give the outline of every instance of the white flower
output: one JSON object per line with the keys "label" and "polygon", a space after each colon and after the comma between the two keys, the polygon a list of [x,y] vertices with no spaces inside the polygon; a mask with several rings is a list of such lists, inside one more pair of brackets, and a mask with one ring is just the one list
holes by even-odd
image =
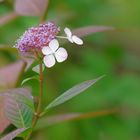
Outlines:
{"label": "white flower", "polygon": [[62,62],[66,60],[68,56],[68,54],[66,50],[67,49],[65,49],[61,47],[59,49],[59,44],[57,40],[56,39],[52,40],[49,44],[49,46],[43,47],[42,52],[45,56],[43,60],[45,65],[47,65],[45,66],[49,68],[53,66],[54,66],[56,61],[58,62]]}
{"label": "white flower", "polygon": [[64,30],[65,34],[66,34],[67,38],[71,43],[75,43],[79,45],[83,45],[83,40],[82,40],[78,37],[75,35],[73,35],[70,29],[66,27]]}

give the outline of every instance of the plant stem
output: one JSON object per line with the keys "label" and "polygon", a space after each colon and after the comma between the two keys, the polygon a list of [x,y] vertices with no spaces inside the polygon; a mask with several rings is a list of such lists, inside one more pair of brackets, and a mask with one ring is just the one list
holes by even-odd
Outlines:
{"label": "plant stem", "polygon": [[55,36],[58,38],[64,39],[68,39],[68,37],[62,36]]}
{"label": "plant stem", "polygon": [[[41,110],[42,103],[43,89],[43,72],[42,61],[40,61],[40,92],[39,99],[36,112],[35,113],[34,118],[32,124],[32,128],[31,126],[32,129],[28,136],[24,139],[26,140],[30,140],[29,139],[31,136],[33,132],[33,130],[35,127],[37,123],[39,118],[40,118]],[[49,0],[48,1],[46,4],[46,8],[44,13],[40,18],[40,23],[44,22],[46,18],[48,10]]]}
{"label": "plant stem", "polygon": [[32,124],[32,128],[31,126],[32,129],[28,136],[24,139],[26,140],[29,140],[30,136],[31,137],[33,130],[35,127],[40,116],[42,103],[43,89],[43,75],[42,66],[42,62],[40,62],[40,91],[38,103],[36,112],[35,113],[34,118]]}
{"label": "plant stem", "polygon": [[43,23],[45,20],[47,16],[48,12],[48,10],[49,0],[48,0],[46,4],[46,8],[43,15],[40,17],[40,23]]}
{"label": "plant stem", "polygon": [[40,64],[40,92],[38,104],[37,109],[37,115],[40,115],[42,102],[43,90],[43,72],[42,68],[43,70],[42,65],[42,61]]}

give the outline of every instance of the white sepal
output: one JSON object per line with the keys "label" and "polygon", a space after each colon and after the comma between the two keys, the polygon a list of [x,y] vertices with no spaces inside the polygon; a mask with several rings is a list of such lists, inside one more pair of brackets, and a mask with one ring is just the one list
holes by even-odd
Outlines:
{"label": "white sepal", "polygon": [[64,30],[64,31],[68,38],[69,36],[71,38],[72,37],[72,33],[70,29],[66,27]]}
{"label": "white sepal", "polygon": [[42,53],[45,55],[49,55],[53,53],[53,52],[50,47],[47,46],[42,48]]}
{"label": "white sepal", "polygon": [[62,62],[66,60],[68,56],[68,54],[66,50],[67,49],[61,48],[59,48],[55,53],[55,55],[57,62]]}
{"label": "white sepal", "polygon": [[64,31],[66,35],[68,40],[72,43],[76,43],[78,45],[83,45],[83,40],[78,37],[75,35],[73,35],[70,29],[66,27],[64,30]]}
{"label": "white sepal", "polygon": [[74,35],[72,37],[73,42],[79,45],[83,45],[83,40],[78,37]]}
{"label": "white sepal", "polygon": [[55,39],[53,39],[49,44],[49,46],[54,53],[59,47],[59,42]]}
{"label": "white sepal", "polygon": [[50,68],[51,67],[55,65],[55,60],[54,55],[46,55],[43,60],[46,67]]}
{"label": "white sepal", "polygon": [[63,48],[59,48],[59,44],[57,40],[55,39],[53,40],[49,43],[49,46],[45,47],[42,49],[42,53],[45,55],[43,59],[43,61],[46,67],[50,68],[51,67],[55,65],[56,61],[61,62],[65,61],[67,59],[68,55],[67,51],[65,51],[67,50]]}

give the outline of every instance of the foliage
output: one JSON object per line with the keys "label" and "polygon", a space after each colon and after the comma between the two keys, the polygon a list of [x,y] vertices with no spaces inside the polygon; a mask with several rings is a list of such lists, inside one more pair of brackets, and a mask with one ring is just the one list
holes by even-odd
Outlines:
{"label": "foliage", "polygon": [[[0,35],[1,33],[0,42],[0,67],[0,89],[1,93],[0,100],[0,132],[3,132],[8,126],[11,123],[21,129],[13,130],[6,136],[2,138],[6,140],[15,137],[25,137],[34,131],[32,139],[55,139],[68,140],[74,139],[89,140],[94,139],[129,140],[140,139],[139,126],[139,110],[140,106],[139,97],[140,90],[139,83],[140,83],[139,76],[140,67],[139,62],[139,31],[138,27],[140,22],[138,17],[139,6],[139,2],[135,0],[132,2],[121,0],[114,2],[113,0],[109,1],[88,0],[78,1],[73,0],[59,1],[50,1],[48,10],[48,0],[30,1],[15,0],[15,4],[9,0],[4,0],[0,6]],[[48,103],[51,102],[51,107],[69,99],[76,94],[71,94],[70,98],[66,98],[62,100],[65,94],[57,95],[75,84],[90,78],[105,74],[107,75],[92,88],[85,91],[88,94],[82,94],[72,100],[64,105],[53,109],[46,113],[47,117],[43,116],[39,121],[35,129],[23,129],[20,127],[30,127],[34,109],[33,100],[36,108],[38,101],[36,97],[39,93],[38,81],[40,81],[39,76],[32,72],[32,68],[36,66],[36,62],[33,62],[31,58],[22,58],[25,61],[16,61],[21,58],[18,54],[16,49],[12,48],[20,34],[29,27],[38,24],[38,19],[42,22],[46,14],[48,19],[55,20],[60,26],[68,25],[74,28],[81,27],[73,30],[73,34],[84,37],[84,47],[72,49],[70,44],[65,43],[64,41],[63,46],[69,46],[68,51],[72,54],[67,62],[62,65],[57,65],[53,68],[44,71],[43,98],[43,102],[42,111]],[[18,92],[26,87],[18,88],[22,85],[27,85],[32,87],[32,92],[30,90],[28,96],[22,95]],[[8,113],[15,115],[8,117],[7,118],[4,107],[8,96],[8,102],[13,104],[13,106],[8,107]],[[31,99],[31,93],[35,97]],[[97,33],[100,32],[105,32],[110,31],[107,33]],[[20,108],[16,108],[15,105],[20,106]],[[2,135],[2,136],[7,134],[5,131]],[[22,93],[27,94],[27,90]],[[71,113],[60,113],[65,112],[73,112]],[[89,37],[86,36],[92,34],[93,35]],[[70,120],[75,122],[69,123]],[[135,29],[130,28],[135,26]],[[4,67],[5,64],[9,65]],[[52,102],[55,97],[56,99]],[[32,79],[37,79],[37,81]]]}

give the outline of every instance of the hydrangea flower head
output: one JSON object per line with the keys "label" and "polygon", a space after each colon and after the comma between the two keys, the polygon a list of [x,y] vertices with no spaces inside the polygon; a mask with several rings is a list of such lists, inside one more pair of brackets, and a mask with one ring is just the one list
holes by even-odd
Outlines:
{"label": "hydrangea flower head", "polygon": [[41,52],[41,51],[44,46],[48,46],[48,45],[56,36],[59,32],[60,30],[53,22],[49,22],[45,24],[40,24],[40,25],[36,27],[32,27],[27,30],[20,38],[17,42],[15,46],[15,47],[19,49],[19,51],[23,53],[30,52]]}
{"label": "hydrangea flower head", "polygon": [[83,45],[83,40],[75,35],[74,36],[69,28],[65,28],[64,31],[66,35],[67,36],[58,36],[56,35],[60,32],[60,28],[58,28],[53,22],[49,22],[45,24],[40,24],[40,25],[36,27],[32,27],[27,30],[17,41],[16,45],[14,46],[23,54],[33,54],[35,57],[36,58],[44,62],[45,66],[49,68],[55,65],[56,61],[60,63],[66,60],[68,56],[68,54],[65,48],[61,47],[59,47],[59,43],[57,39],[57,38],[62,39],[66,39],[72,43],[74,43],[78,45]]}

